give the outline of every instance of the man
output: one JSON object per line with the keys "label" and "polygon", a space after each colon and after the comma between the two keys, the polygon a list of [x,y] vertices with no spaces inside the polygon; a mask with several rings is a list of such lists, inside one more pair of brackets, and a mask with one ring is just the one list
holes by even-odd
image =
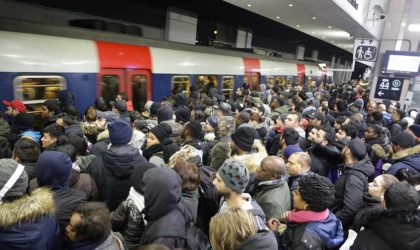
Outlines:
{"label": "man", "polygon": [[278,155],[283,155],[284,153],[285,148],[292,145],[299,146],[299,138],[300,138],[299,134],[295,129],[291,128],[285,128],[282,134],[281,133],[280,144],[281,150],[279,150]]}
{"label": "man", "polygon": [[285,178],[286,172],[286,166],[283,160],[277,156],[268,156],[261,162],[261,166],[257,169],[255,178],[257,182],[255,188],[252,193],[253,197],[262,208],[267,218],[278,218],[284,211],[290,211],[290,192]]}
{"label": "man", "polygon": [[244,192],[249,180],[249,173],[246,167],[241,163],[232,159],[227,159],[219,169],[213,182],[213,183],[218,193],[222,194],[222,199],[219,212],[221,212],[228,207],[238,207],[246,211],[252,210],[254,221],[256,225],[258,233],[269,235],[271,240],[277,247],[277,243],[274,234],[269,229],[266,224],[266,218],[264,212],[256,201],[252,199],[249,194]]}
{"label": "man", "polygon": [[347,231],[353,223],[354,218],[358,210],[364,206],[363,196],[368,190],[368,177],[372,176],[374,172],[374,167],[366,155],[366,145],[358,138],[349,141],[349,143],[343,148],[342,152],[344,159],[344,169],[341,176],[340,176],[335,184],[336,193],[334,202],[331,209],[341,221],[345,230],[345,235],[347,235]]}
{"label": "man", "polygon": [[130,124],[122,120],[117,120],[108,124],[109,136],[111,144],[106,151],[102,155],[95,158],[90,165],[89,171],[97,186],[99,194],[101,200],[103,200],[111,211],[115,210],[118,206],[128,195],[130,186],[129,183],[130,176],[135,167],[141,163],[147,161],[144,157],[140,155],[139,150],[128,144],[132,137],[132,128]]}
{"label": "man", "polygon": [[10,101],[3,100],[3,104],[7,107],[7,109],[5,113],[10,120],[18,114],[26,111],[26,107],[22,102],[22,101],[15,99],[15,100],[8,102]]}
{"label": "man", "polygon": [[119,100],[115,101],[111,101],[110,104],[112,108],[112,112],[116,113],[119,117],[121,119],[127,122],[131,122],[130,119],[130,114],[127,110],[127,106],[125,101],[123,100]]}
{"label": "man", "polygon": [[57,118],[61,115],[62,111],[61,108],[61,104],[59,101],[50,99],[45,101],[42,107],[42,119],[43,117],[46,121],[44,125],[44,127],[45,127],[51,124],[56,123]]}
{"label": "man", "polygon": [[173,142],[179,145],[181,144],[181,135],[183,128],[183,126],[175,121],[173,118],[173,109],[171,105],[169,104],[162,104],[158,111],[157,117],[158,123],[165,123],[172,127],[172,132],[170,139],[171,138]]}
{"label": "man", "polygon": [[395,182],[385,191],[383,204],[387,209],[380,214],[373,214],[371,219],[366,227],[366,229],[358,233],[357,237],[351,249],[379,249],[383,250],[400,249],[419,249],[420,243],[420,227],[418,226],[420,223],[419,210],[418,212],[419,197],[415,188],[407,183],[399,182]]}
{"label": "man", "polygon": [[324,113],[320,112],[315,112],[313,113],[308,115],[309,119],[309,126],[316,127],[318,127],[325,124],[326,119]]}
{"label": "man", "polygon": [[392,151],[393,152],[392,157],[393,163],[387,171],[387,174],[395,175],[402,169],[409,169],[414,171],[420,175],[420,146],[416,146],[416,141],[414,137],[410,134],[405,132],[400,132],[391,137],[391,141]]}
{"label": "man", "polygon": [[347,144],[350,140],[356,138],[358,134],[359,130],[359,129],[354,123],[350,122],[341,126],[341,127],[336,134],[336,138],[338,142],[343,144],[343,145]]}
{"label": "man", "polygon": [[195,148],[200,151],[201,155],[201,159],[203,159],[208,156],[209,146],[207,142],[202,142],[201,139],[203,136],[203,132],[202,127],[200,123],[196,121],[190,121],[185,124],[183,129],[181,133],[181,138],[183,139],[183,143],[182,146],[189,145],[193,146]]}
{"label": "man", "polygon": [[27,139],[24,138],[17,140],[14,146],[13,154],[12,158],[24,166],[25,166],[25,170],[29,178],[29,180],[36,178],[37,169],[36,166],[37,161],[41,153],[40,150],[39,145],[34,141],[30,139]]}
{"label": "man", "polygon": [[[304,152],[297,152],[292,154],[291,154],[286,164],[287,170],[288,176],[289,174],[288,182],[288,186],[290,190],[292,199],[291,198],[291,202],[293,202],[293,194],[296,189],[297,189],[298,185],[298,181],[302,176],[313,173],[310,171],[311,165],[311,159],[308,153]],[[293,207],[293,203],[292,206],[290,207]]]}
{"label": "man", "polygon": [[48,148],[53,148],[57,141],[60,136],[64,135],[64,128],[55,124],[51,124],[44,129],[43,138],[42,136],[41,140],[42,147],[44,150]]}
{"label": "man", "polygon": [[302,149],[306,149],[306,134],[305,130],[301,127],[300,128],[301,115],[298,113],[291,113],[289,114],[288,114],[284,123],[286,129],[287,128],[292,128],[296,130],[299,134],[300,138],[299,139],[299,145]]}

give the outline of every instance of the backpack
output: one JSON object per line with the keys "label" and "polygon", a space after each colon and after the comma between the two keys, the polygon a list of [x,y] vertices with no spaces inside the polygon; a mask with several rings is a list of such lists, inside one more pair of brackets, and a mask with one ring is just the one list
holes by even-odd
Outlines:
{"label": "backpack", "polygon": [[185,249],[190,250],[207,250],[210,246],[208,237],[197,227],[194,225],[194,221],[192,217],[193,216],[187,216],[185,212],[186,209],[190,210],[189,209],[188,205],[183,202],[184,210],[183,212],[179,207],[177,207],[181,212],[184,216],[185,220],[185,234],[181,236],[180,237],[185,239],[186,243]]}

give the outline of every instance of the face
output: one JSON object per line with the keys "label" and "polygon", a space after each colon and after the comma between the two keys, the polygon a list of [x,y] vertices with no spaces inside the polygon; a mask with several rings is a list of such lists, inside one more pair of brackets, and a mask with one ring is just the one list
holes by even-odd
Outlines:
{"label": "face", "polygon": [[42,114],[41,114],[43,118],[48,118],[52,115],[51,114],[48,109],[44,104],[42,107]]}
{"label": "face", "polygon": [[75,231],[74,227],[81,222],[81,218],[79,213],[73,213],[69,223],[66,228],[66,234],[67,238],[71,241],[73,241],[77,240],[77,234]]}
{"label": "face", "polygon": [[213,127],[209,124],[207,120],[206,121],[202,126],[204,131],[210,133],[215,131]]}
{"label": "face", "polygon": [[52,144],[56,142],[57,139],[52,137],[51,137],[49,133],[44,133],[42,139],[41,137],[42,147],[45,148]]}
{"label": "face", "polygon": [[286,164],[287,171],[290,176],[296,175],[300,173],[301,171],[301,165],[297,162],[298,156],[297,154],[292,154],[288,159],[288,160]]}
{"label": "face", "polygon": [[336,134],[337,141],[341,141],[345,138],[347,137],[346,132],[341,129],[339,129],[339,130]]}
{"label": "face", "polygon": [[366,106],[368,114],[370,114],[374,112],[374,110],[375,112],[377,108],[377,104],[374,102],[370,101],[367,105],[367,108]]}
{"label": "face", "polygon": [[256,180],[260,181],[264,181],[269,180],[275,177],[273,175],[269,170],[262,162],[261,165],[256,171],[255,176]]}
{"label": "face", "polygon": [[391,117],[392,121],[395,122],[400,120],[400,115],[397,113],[399,112],[393,111]]}
{"label": "face", "polygon": [[315,118],[309,120],[309,125],[312,126],[319,126],[320,124],[319,120]]}
{"label": "face", "polygon": [[217,172],[216,177],[213,181],[213,185],[214,185],[218,193],[222,195],[223,197],[228,198],[230,193],[230,190],[225,184],[220,177],[218,173]]}
{"label": "face", "polygon": [[313,142],[317,144],[318,145],[325,145],[327,144],[325,140],[325,138],[326,132],[324,130],[320,129],[321,130],[317,130],[314,137],[313,138]]}
{"label": "face", "polygon": [[106,125],[106,119],[102,118],[98,118],[96,121],[96,123],[97,127],[101,130],[104,130]]}
{"label": "face", "polygon": [[383,187],[383,177],[379,175],[372,181],[374,182],[369,183],[368,191],[371,196],[375,198],[379,198],[383,195],[385,191]]}
{"label": "face", "polygon": [[58,126],[64,127],[64,123],[63,118],[57,118],[56,123]]}
{"label": "face", "polygon": [[147,138],[147,148],[152,147],[150,146],[156,145],[160,143],[156,136],[151,132],[149,132]]}
{"label": "face", "polygon": [[296,115],[292,114],[288,114],[290,115],[287,115],[287,117],[285,121],[285,127],[287,128],[291,127],[289,128],[294,128],[298,126],[297,119]]}
{"label": "face", "polygon": [[367,128],[367,129],[364,134],[365,139],[373,139],[377,137],[377,136],[372,128]]}
{"label": "face", "polygon": [[19,113],[17,110],[9,106],[7,106],[6,115],[14,117],[15,116]]}
{"label": "face", "polygon": [[307,203],[301,198],[300,191],[299,192],[300,188],[299,186],[294,192],[293,196],[294,208],[298,210],[305,210],[306,206],[307,208]]}
{"label": "face", "polygon": [[308,135],[308,141],[313,141],[314,136],[315,137],[318,130],[318,129],[314,127],[313,129],[312,127],[312,129]]}
{"label": "face", "polygon": [[121,95],[117,95],[115,99],[117,101],[122,100],[122,96]]}

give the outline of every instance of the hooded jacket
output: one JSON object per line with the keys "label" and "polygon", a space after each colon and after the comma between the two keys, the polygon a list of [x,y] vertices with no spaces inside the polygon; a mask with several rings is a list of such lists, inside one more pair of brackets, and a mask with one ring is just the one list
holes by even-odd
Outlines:
{"label": "hooded jacket", "polygon": [[72,169],[71,165],[71,161],[68,155],[62,152],[50,151],[46,151],[39,157],[37,165],[38,170],[37,181],[39,186],[41,187],[45,186],[50,188],[54,193],[54,200],[56,208],[56,215],[63,234],[70,220],[72,212],[78,205],[86,201],[86,194],[79,190],[73,189],[68,186],[68,183]]}
{"label": "hooded jacket", "polygon": [[417,146],[403,150],[400,151],[396,153],[392,156],[392,160],[394,160],[394,162],[389,169],[388,168],[387,174],[396,175],[396,174],[400,169],[407,168],[412,170],[418,173],[420,173],[420,145],[417,145]]}
{"label": "hooded jacket", "polygon": [[267,218],[276,218],[280,216],[282,212],[290,211],[291,198],[289,188],[286,181],[282,179],[277,179],[275,180],[271,180],[259,182],[253,192],[253,197],[262,208]]}
{"label": "hooded jacket", "polygon": [[257,249],[272,250],[276,250],[278,249],[278,245],[275,237],[272,231],[262,231],[251,237],[242,242],[236,249],[237,250],[253,250]]}
{"label": "hooded jacket", "polygon": [[42,250],[57,249],[57,239],[60,233],[60,229],[54,214],[54,206],[53,193],[46,188],[41,188],[36,190],[30,195],[24,196],[12,202],[5,202],[0,205],[0,245],[1,249],[25,249]]}
{"label": "hooded jacket", "polygon": [[415,250],[420,249],[420,212],[418,211],[411,212],[403,211],[391,211],[387,210],[372,217],[365,230],[358,233],[357,237],[353,245],[350,249],[354,250],[361,249],[376,249],[387,250],[396,249]]}
{"label": "hooded jacket", "polygon": [[89,168],[90,173],[97,186],[100,200],[103,200],[111,211],[115,210],[122,201],[125,200],[129,192],[130,186],[130,181],[129,181],[131,174],[135,167],[146,161],[144,157],[140,155],[139,150],[129,145],[113,145],[100,157],[96,157],[92,162]]}
{"label": "hooded jacket", "polygon": [[368,177],[374,173],[374,167],[367,156],[366,158],[350,166],[345,166],[342,174],[335,184],[335,199],[331,209],[341,221],[345,229],[349,228],[352,224],[355,216],[358,210],[363,207],[364,203],[363,200],[363,196],[367,194],[368,188]]}
{"label": "hooded jacket", "polygon": [[183,233],[186,229],[185,227],[186,221],[192,220],[192,213],[186,204],[181,200],[181,180],[177,173],[173,170],[168,168],[154,168],[149,170],[144,174],[143,181],[144,188],[145,210],[144,208],[145,217],[148,222],[140,241],[140,245],[155,244],[162,244],[167,246],[171,249],[176,248],[184,248],[186,243],[183,237]]}
{"label": "hooded jacket", "polygon": [[340,152],[336,146],[331,145],[326,147],[322,147],[318,145],[314,145],[308,152],[311,158],[312,163],[311,166],[311,171],[320,175],[324,176],[328,176],[330,169],[336,169],[339,164],[344,163]]}
{"label": "hooded jacket", "polygon": [[7,158],[11,156],[11,144],[9,139],[9,135],[11,131],[10,125],[2,118],[0,118],[0,157],[5,157]]}

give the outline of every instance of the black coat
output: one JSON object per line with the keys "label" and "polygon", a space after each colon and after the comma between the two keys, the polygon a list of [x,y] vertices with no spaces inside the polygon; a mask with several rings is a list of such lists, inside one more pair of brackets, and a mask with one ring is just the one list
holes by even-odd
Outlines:
{"label": "black coat", "polygon": [[112,146],[105,152],[103,156],[95,158],[90,165],[89,169],[91,177],[94,179],[98,189],[99,195],[99,199],[105,202],[108,207],[111,211],[115,210],[122,201],[125,200],[128,195],[130,185],[130,181],[131,174],[135,167],[147,160],[144,157],[140,155],[138,149],[128,145],[121,145],[117,146]]}
{"label": "black coat", "polygon": [[54,191],[54,200],[56,208],[56,216],[58,220],[60,226],[61,232],[63,236],[66,231],[65,229],[69,223],[73,210],[79,205],[87,201],[86,194],[79,190],[67,187]]}
{"label": "black coat", "polygon": [[337,169],[338,165],[343,164],[343,159],[340,152],[337,147],[332,145],[326,147],[322,147],[318,145],[314,145],[314,146],[310,148],[308,152],[311,158],[311,171],[320,175],[324,176],[328,175],[330,169]]}
{"label": "black coat", "polygon": [[335,200],[331,208],[331,209],[342,222],[344,229],[348,229],[352,225],[354,217],[359,209],[362,208],[364,204],[363,200],[363,196],[367,194],[368,188],[368,177],[374,173],[374,168],[367,156],[366,158],[350,166],[345,166],[344,171],[335,184]]}
{"label": "black coat", "polygon": [[382,211],[384,210],[380,200],[378,199],[373,198],[369,196],[366,195],[363,197],[364,205],[357,213],[354,219],[352,229],[357,232],[359,232],[361,228],[361,227],[365,227],[372,215],[377,214]]}
{"label": "black coat", "polygon": [[355,250],[374,250],[378,249],[385,250],[397,249],[412,250],[420,249],[420,211],[411,212],[401,211],[385,211],[375,216],[372,217],[365,230],[358,233],[356,240],[350,249]]}

